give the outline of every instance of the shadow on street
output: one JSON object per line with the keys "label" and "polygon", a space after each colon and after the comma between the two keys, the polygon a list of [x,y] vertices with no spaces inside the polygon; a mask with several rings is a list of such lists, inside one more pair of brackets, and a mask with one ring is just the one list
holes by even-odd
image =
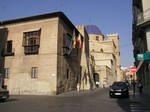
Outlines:
{"label": "shadow on street", "polygon": [[4,101],[2,100],[0,100],[0,103],[6,103],[18,101],[19,99],[9,97],[9,98]]}

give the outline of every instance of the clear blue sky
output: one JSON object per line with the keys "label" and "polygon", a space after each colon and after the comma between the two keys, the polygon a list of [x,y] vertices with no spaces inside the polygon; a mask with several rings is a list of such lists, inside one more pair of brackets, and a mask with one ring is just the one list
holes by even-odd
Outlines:
{"label": "clear blue sky", "polygon": [[104,35],[111,33],[118,32],[118,33],[120,37],[119,43],[120,41],[121,61],[121,65],[124,67],[129,67],[134,64],[133,63],[133,56],[132,37],[132,0],[0,0],[0,21],[5,20],[15,19],[17,18],[35,15],[53,12],[60,11],[64,12],[67,17],[71,20],[74,25],[80,25],[78,24],[86,25],[91,24],[95,25],[100,28],[100,29]]}

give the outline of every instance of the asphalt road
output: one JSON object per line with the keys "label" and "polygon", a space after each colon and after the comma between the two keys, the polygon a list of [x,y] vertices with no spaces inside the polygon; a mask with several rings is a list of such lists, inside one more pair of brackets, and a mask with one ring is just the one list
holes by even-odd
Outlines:
{"label": "asphalt road", "polygon": [[10,98],[8,101],[4,102],[0,102],[0,112],[150,112],[150,108],[147,104],[150,102],[148,99],[146,103],[142,103],[146,100],[142,100],[137,98],[138,96],[133,97],[133,95],[131,91],[130,92],[130,98],[109,98],[108,93],[108,89],[98,89],[98,90],[91,92],[81,92],[82,94],[76,92],[72,92],[71,95],[66,93],[67,94],[64,94],[56,96],[27,96],[23,95],[15,96],[10,96]]}

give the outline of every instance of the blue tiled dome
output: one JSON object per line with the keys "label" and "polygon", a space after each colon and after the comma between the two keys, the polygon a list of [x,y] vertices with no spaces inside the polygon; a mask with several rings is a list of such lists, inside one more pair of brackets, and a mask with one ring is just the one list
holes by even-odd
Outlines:
{"label": "blue tiled dome", "polygon": [[94,34],[101,35],[103,33],[101,31],[97,26],[93,25],[86,25],[85,28],[88,34]]}

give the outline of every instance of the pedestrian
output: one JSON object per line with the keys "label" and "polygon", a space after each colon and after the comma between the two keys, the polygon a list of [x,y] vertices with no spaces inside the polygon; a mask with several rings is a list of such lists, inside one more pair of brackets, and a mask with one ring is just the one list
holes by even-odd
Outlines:
{"label": "pedestrian", "polygon": [[138,86],[140,94],[142,93],[143,85],[141,81],[139,79],[138,84]]}
{"label": "pedestrian", "polygon": [[77,90],[79,93],[80,89],[80,84],[78,82],[77,86]]}
{"label": "pedestrian", "polygon": [[135,89],[136,83],[134,79],[132,83],[133,87],[133,92],[135,95]]}

